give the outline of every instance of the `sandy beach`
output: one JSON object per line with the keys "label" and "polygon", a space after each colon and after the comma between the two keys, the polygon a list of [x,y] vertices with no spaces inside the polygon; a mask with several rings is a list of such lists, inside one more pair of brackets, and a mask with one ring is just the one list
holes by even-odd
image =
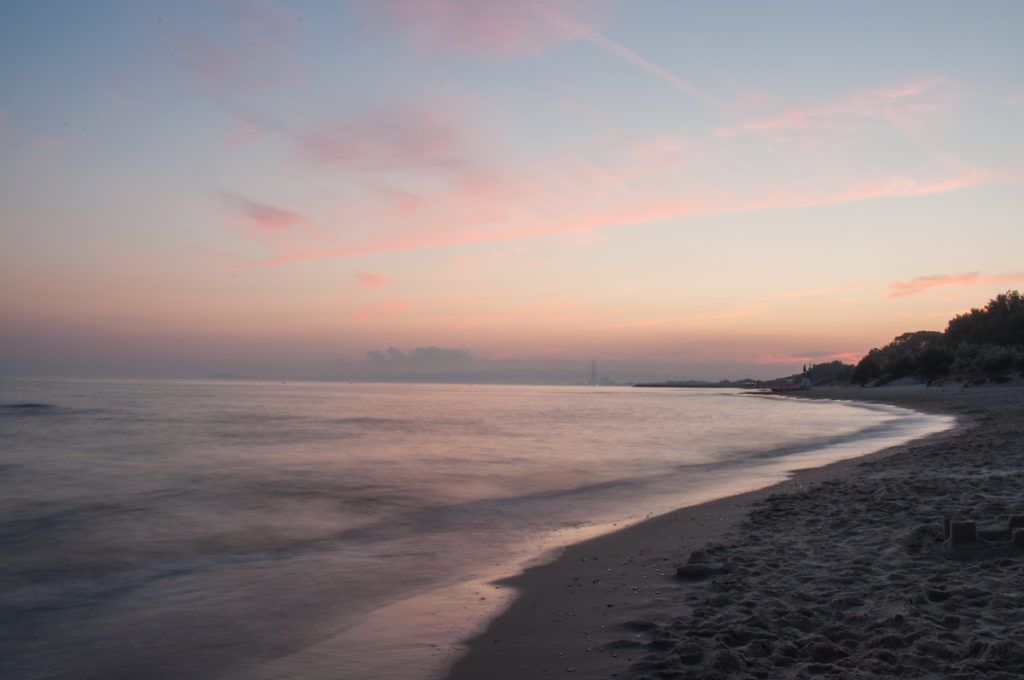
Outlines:
{"label": "sandy beach", "polygon": [[[521,593],[508,610],[468,645],[468,653],[450,670],[450,680],[524,678],[738,678],[857,677],[1012,678],[1024,674],[1024,553],[1004,537],[1009,515],[1024,514],[1024,492],[1019,471],[1024,460],[1024,388],[820,388],[801,396],[877,402],[959,417],[956,429],[856,459],[795,473],[790,480],[765,489],[671,512],[618,532],[569,547],[557,559],[506,581]],[[951,550],[944,540],[944,517],[976,521],[988,540]]]}

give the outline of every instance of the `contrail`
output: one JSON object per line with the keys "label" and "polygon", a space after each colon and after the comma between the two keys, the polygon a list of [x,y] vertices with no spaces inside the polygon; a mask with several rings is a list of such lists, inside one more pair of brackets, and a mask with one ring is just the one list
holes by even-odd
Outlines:
{"label": "contrail", "polygon": [[646,59],[590,28],[576,22],[572,19],[538,2],[533,2],[532,6],[537,13],[550,23],[566,30],[578,37],[589,41],[615,56],[644,70],[674,87],[711,105],[719,106],[719,102],[714,97]]}

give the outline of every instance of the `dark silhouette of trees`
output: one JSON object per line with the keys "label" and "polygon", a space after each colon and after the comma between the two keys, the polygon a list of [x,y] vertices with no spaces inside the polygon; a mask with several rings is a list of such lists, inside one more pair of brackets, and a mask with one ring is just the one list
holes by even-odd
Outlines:
{"label": "dark silhouette of trees", "polygon": [[975,308],[950,320],[946,332],[946,340],[955,347],[961,343],[986,344],[1005,346],[1024,345],[1024,294],[1018,291],[1012,290],[994,297],[984,308],[979,309]]}
{"label": "dark silhouette of trees", "polygon": [[997,382],[1008,380],[1012,371],[1020,371],[1024,377],[1024,295],[1018,291],[1010,290],[991,299],[984,308],[974,309],[951,319],[945,332],[921,331],[902,334],[883,347],[873,349],[856,365],[851,381],[860,384],[884,384],[903,378],[930,380],[949,376],[975,380],[991,379]]}
{"label": "dark silhouette of trees", "polygon": [[952,356],[946,357],[946,351],[944,334],[937,331],[918,331],[902,334],[883,347],[872,349],[857,366],[852,379],[862,385],[871,382],[887,382],[908,376],[932,378],[946,373],[952,361]]}
{"label": "dark silhouette of trees", "polygon": [[834,360],[817,364],[806,365],[803,370],[802,376],[809,378],[813,385],[849,384],[855,368],[849,364],[845,364],[840,360]]}

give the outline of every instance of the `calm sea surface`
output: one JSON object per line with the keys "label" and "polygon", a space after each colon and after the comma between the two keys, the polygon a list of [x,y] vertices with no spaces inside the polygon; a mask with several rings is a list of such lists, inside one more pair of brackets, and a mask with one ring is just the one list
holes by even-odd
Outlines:
{"label": "calm sea surface", "polygon": [[444,671],[459,643],[503,607],[513,594],[490,583],[550,554],[557,547],[676,507],[773,483],[790,470],[867,452],[950,426],[952,421],[888,407],[788,400],[719,390],[245,382],[0,380],[0,678],[430,678]]}

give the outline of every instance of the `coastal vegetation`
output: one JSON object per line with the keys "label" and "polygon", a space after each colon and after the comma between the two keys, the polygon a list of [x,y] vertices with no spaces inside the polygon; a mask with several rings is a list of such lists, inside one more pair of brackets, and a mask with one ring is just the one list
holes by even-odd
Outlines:
{"label": "coastal vegetation", "polygon": [[862,385],[883,385],[902,379],[925,380],[955,379],[979,383],[990,381],[995,383],[1008,382],[1015,374],[1024,377],[1024,295],[1020,291],[1010,290],[991,299],[984,307],[974,308],[951,319],[944,331],[920,331],[904,333],[885,346],[872,349],[857,365],[852,374],[852,381]]}
{"label": "coastal vegetation", "polygon": [[855,369],[853,365],[844,363],[839,360],[831,361],[809,365],[804,373],[805,376],[810,379],[812,385],[845,385],[850,383]]}
{"label": "coastal vegetation", "polygon": [[879,386],[899,381],[926,382],[953,380],[970,384],[1005,383],[1016,377],[1024,378],[1024,292],[1009,290],[995,296],[985,305],[957,315],[949,321],[944,331],[921,330],[903,333],[884,346],[872,349],[855,365],[836,360],[804,366],[800,373],[768,380],[743,379],[718,381],[680,380],[637,384],[642,387],[735,388],[770,388],[787,385],[798,385],[805,380],[814,386],[842,386],[852,384]]}

